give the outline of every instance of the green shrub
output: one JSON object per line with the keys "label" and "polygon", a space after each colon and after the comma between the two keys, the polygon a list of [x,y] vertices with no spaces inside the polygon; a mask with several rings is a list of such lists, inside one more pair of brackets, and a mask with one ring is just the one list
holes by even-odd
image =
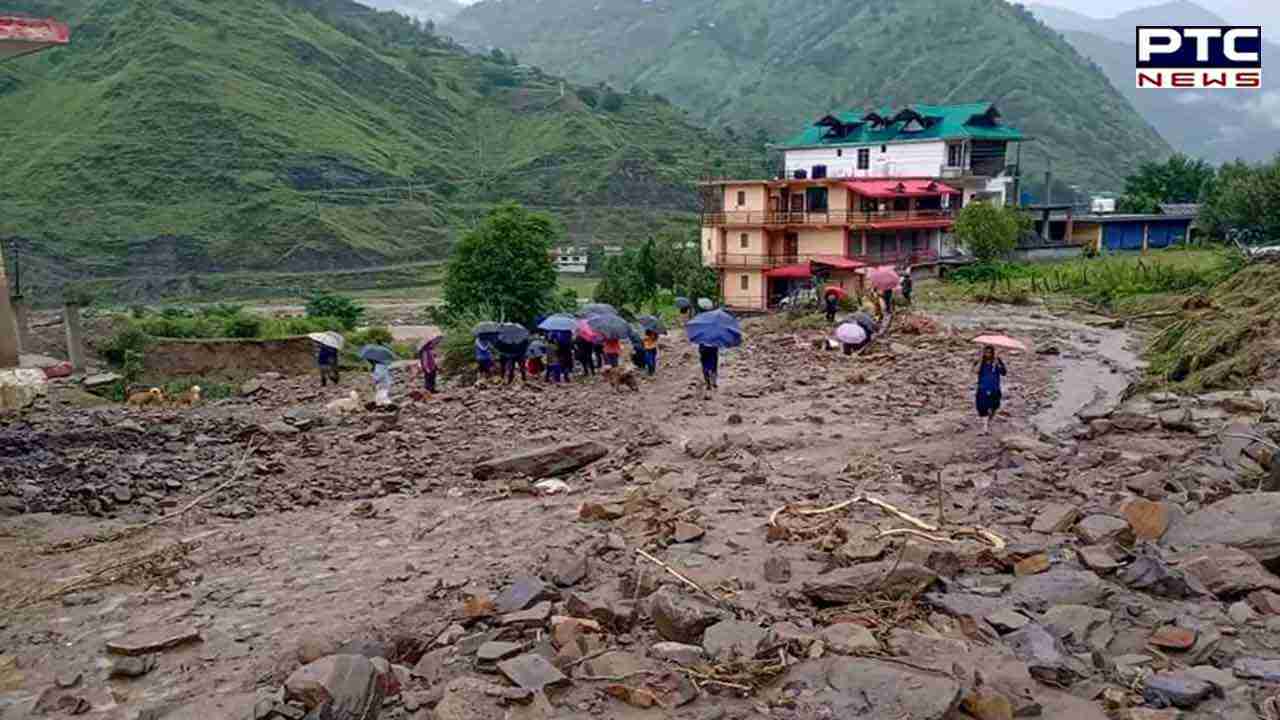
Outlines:
{"label": "green shrub", "polygon": [[390,346],[395,339],[388,328],[379,326],[364,328],[363,330],[346,334],[347,346],[357,351],[361,346],[373,344]]}
{"label": "green shrub", "polygon": [[259,337],[264,325],[263,319],[257,315],[239,314],[226,317],[224,335],[229,338],[247,339]]}
{"label": "green shrub", "polygon": [[351,297],[328,293],[322,293],[311,296],[308,300],[305,308],[306,316],[310,318],[336,318],[341,322],[344,329],[350,330],[355,328],[364,314],[365,309]]}
{"label": "green shrub", "polygon": [[197,377],[172,380],[160,386],[167,396],[172,397],[185,392],[194,386],[200,386],[202,399],[206,401],[220,400],[234,396],[236,392],[235,386],[220,381]]}
{"label": "green shrub", "polygon": [[120,366],[125,362],[127,353],[132,352],[139,354],[143,353],[150,341],[150,336],[131,323],[126,325],[115,333],[100,350],[104,358],[113,365]]}

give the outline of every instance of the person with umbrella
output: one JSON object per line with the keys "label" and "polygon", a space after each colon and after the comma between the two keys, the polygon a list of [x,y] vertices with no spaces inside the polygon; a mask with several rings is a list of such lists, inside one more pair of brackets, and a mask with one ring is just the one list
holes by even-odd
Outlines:
{"label": "person with umbrella", "polygon": [[496,337],[496,346],[501,359],[501,375],[505,377],[506,384],[510,385],[514,380],[515,372],[518,366],[521,376],[522,382],[527,382],[527,373],[524,361],[528,352],[530,333],[522,326],[512,323],[505,323],[501,327]]}
{"label": "person with umbrella", "polygon": [[391,349],[381,345],[365,345],[359,353],[360,358],[370,363],[371,367],[371,377],[375,392],[375,403],[379,406],[387,406],[391,404],[390,396],[393,379],[390,367],[395,360],[395,353]]}
{"label": "person with umbrella", "polygon": [[437,336],[419,344],[417,352],[419,362],[418,369],[423,377],[425,390],[434,395],[437,391],[438,363],[435,354],[435,349],[444,336]]}
{"label": "person with umbrella", "polygon": [[643,367],[651,377],[656,374],[657,359],[659,344],[659,335],[665,333],[666,329],[660,318],[652,315],[645,315],[637,319],[644,330],[644,336],[642,341],[643,355]]}
{"label": "person with umbrella", "polygon": [[903,272],[901,279],[901,289],[904,301],[910,306],[912,303],[912,293],[913,289],[912,268],[909,264]]}
{"label": "person with umbrella", "polygon": [[989,434],[991,421],[996,417],[1000,408],[1002,399],[1001,378],[1007,374],[1006,366],[997,354],[994,346],[988,344],[983,346],[976,368],[978,375],[978,383],[975,401],[978,415],[983,419],[983,434]]}
{"label": "person with umbrella", "polygon": [[828,288],[825,295],[825,309],[826,319],[828,323],[834,323],[836,314],[839,308],[840,295],[835,288]]}
{"label": "person with umbrella", "polygon": [[481,337],[476,337],[474,345],[474,352],[480,376],[488,379],[491,375],[493,367],[493,350],[489,344]]}
{"label": "person with umbrella", "polygon": [[866,346],[870,339],[870,334],[859,324],[855,322],[846,322],[836,329],[836,339],[843,345],[843,353],[847,356],[852,355],[854,351]]}
{"label": "person with umbrella", "polygon": [[341,335],[335,332],[311,333],[309,337],[313,340],[316,352],[316,362],[319,370],[322,388],[331,381],[337,386],[339,382],[339,351],[344,343]]}
{"label": "person with umbrella", "polygon": [[711,391],[718,388],[718,367],[719,349],[724,348],[735,347],[741,344],[741,329],[737,319],[726,311],[720,309],[701,313],[691,320],[686,327],[686,333],[689,340],[699,346],[699,354],[706,390]]}

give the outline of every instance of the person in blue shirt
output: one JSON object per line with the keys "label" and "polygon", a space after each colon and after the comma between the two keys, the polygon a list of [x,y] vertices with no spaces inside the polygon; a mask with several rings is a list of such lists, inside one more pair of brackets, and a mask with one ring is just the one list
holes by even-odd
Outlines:
{"label": "person in blue shirt", "polygon": [[339,354],[337,349],[316,341],[314,344],[316,349],[316,361],[319,369],[322,388],[331,380],[335,385],[339,384]]}
{"label": "person in blue shirt", "polygon": [[994,346],[985,346],[982,351],[977,367],[978,373],[978,384],[976,396],[976,405],[978,414],[984,421],[983,434],[990,432],[990,424],[1000,409],[1002,397],[1001,384],[1001,377],[1006,375],[1007,371],[1003,361],[997,356]]}
{"label": "person in blue shirt", "polygon": [[475,353],[475,357],[481,378],[487,378],[490,376],[493,365],[493,352],[489,345],[481,339],[477,338],[474,345]]}

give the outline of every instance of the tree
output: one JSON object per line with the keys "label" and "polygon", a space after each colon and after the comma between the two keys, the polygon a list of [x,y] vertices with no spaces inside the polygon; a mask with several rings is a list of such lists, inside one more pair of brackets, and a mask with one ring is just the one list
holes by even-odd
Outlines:
{"label": "tree", "polygon": [[1138,171],[1126,178],[1124,194],[1117,205],[1117,209],[1126,212],[1157,212],[1159,203],[1197,203],[1215,178],[1215,170],[1210,164],[1198,159],[1193,159],[1181,154],[1175,154],[1163,163],[1145,162],[1140,165]]}
{"label": "tree", "polygon": [[635,271],[638,284],[638,290],[642,300],[647,300],[653,297],[658,289],[658,272],[656,258],[655,242],[653,238],[649,238],[640,247],[635,256]]}
{"label": "tree", "polygon": [[1208,186],[1198,222],[1212,236],[1223,239],[1239,240],[1247,244],[1270,243],[1280,238],[1280,155],[1268,162],[1254,165],[1240,161],[1224,164],[1218,173],[1215,181]]}
{"label": "tree", "polygon": [[351,297],[329,293],[318,293],[309,297],[305,306],[305,313],[307,317],[318,318],[332,318],[336,320],[347,330],[353,330],[357,325],[365,312],[364,308]]}
{"label": "tree", "polygon": [[955,233],[957,238],[974,256],[979,262],[987,263],[1008,255],[1016,248],[1019,237],[1030,225],[1030,219],[1015,208],[1007,206],[997,207],[986,202],[974,202],[962,209],[955,223]]}
{"label": "tree", "polygon": [[479,308],[497,307],[503,317],[494,319],[528,323],[552,304],[558,278],[550,254],[560,235],[550,215],[528,211],[515,203],[507,203],[492,210],[478,226],[466,234],[454,248],[447,264],[444,285],[444,300],[450,315],[471,312]]}
{"label": "tree", "polygon": [[659,234],[638,247],[629,248],[620,256],[609,258],[605,264],[603,276],[595,291],[594,299],[620,308],[629,307],[637,310],[656,299],[661,291],[668,291],[673,295],[694,299],[704,297],[715,299],[719,296],[718,279],[713,271],[703,266],[701,252],[697,244],[686,235],[676,231],[666,231]]}

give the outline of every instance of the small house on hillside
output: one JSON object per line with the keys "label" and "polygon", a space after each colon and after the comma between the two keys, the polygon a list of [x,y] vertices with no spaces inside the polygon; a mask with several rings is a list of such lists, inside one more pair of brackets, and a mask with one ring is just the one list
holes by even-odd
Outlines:
{"label": "small house on hillside", "polygon": [[558,273],[577,274],[586,274],[588,267],[588,252],[587,248],[569,247],[564,247],[553,250],[552,261]]}

